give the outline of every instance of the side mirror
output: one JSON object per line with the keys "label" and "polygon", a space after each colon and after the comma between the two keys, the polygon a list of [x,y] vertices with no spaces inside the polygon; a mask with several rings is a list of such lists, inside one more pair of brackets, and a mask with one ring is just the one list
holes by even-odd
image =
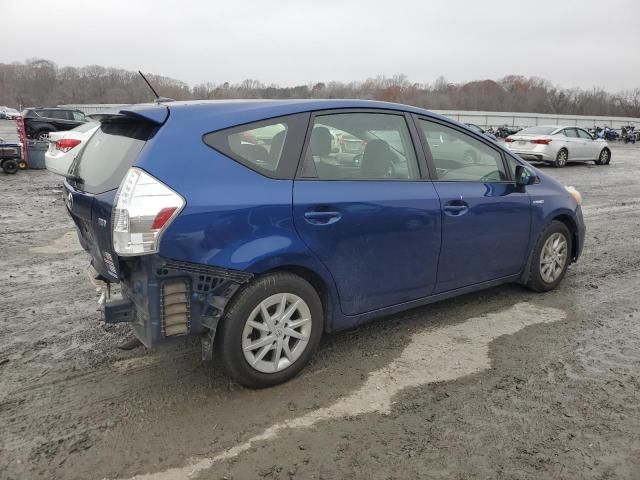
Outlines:
{"label": "side mirror", "polygon": [[526,167],[521,165],[517,165],[515,172],[515,178],[517,186],[524,186],[541,183],[539,177],[532,171]]}

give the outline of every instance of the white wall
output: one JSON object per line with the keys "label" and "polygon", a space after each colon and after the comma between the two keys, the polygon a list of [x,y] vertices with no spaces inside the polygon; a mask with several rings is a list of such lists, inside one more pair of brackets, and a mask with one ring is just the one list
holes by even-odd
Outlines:
{"label": "white wall", "polygon": [[[463,123],[472,123],[484,127],[496,127],[505,125],[512,126],[557,125],[579,126],[589,128],[595,126],[608,126],[612,128],[619,128],[628,125],[640,126],[640,118],[595,116],[585,116],[505,112],[466,111],[446,110],[431,110],[434,112],[448,117]],[[59,106],[64,107],[80,109],[87,114],[98,113],[102,111],[124,106],[123,104],[73,104]]]}
{"label": "white wall", "polygon": [[464,111],[442,110],[431,110],[434,112],[453,119],[463,123],[473,123],[483,127],[487,127],[491,126],[496,127],[504,125],[513,126],[558,125],[577,126],[589,128],[595,126],[608,126],[612,128],[619,128],[628,125],[633,125],[640,126],[640,118],[622,117],[591,116],[566,115],[505,112]]}

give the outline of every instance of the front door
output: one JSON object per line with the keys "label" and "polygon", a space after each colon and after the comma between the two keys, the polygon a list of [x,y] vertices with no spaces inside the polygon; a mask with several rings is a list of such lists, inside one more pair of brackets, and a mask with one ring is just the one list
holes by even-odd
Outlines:
{"label": "front door", "polygon": [[583,129],[578,128],[577,130],[578,136],[580,140],[581,146],[581,158],[587,160],[595,160],[599,155],[598,142],[596,142],[588,132]]}
{"label": "front door", "polygon": [[406,118],[403,114],[349,112],[318,114],[314,116],[302,171],[294,183],[293,202],[294,224],[301,238],[332,274],[338,291],[342,312],[347,315],[359,314],[427,296],[432,292],[435,286],[440,245],[441,225],[440,204],[432,182],[421,180],[417,161]]}
{"label": "front door", "polygon": [[442,205],[442,243],[435,294],[509,276],[520,272],[525,265],[528,248],[530,227],[530,200],[528,194],[516,186],[503,160],[502,152],[486,141],[456,128],[426,119],[419,119],[418,123],[432,168],[435,172],[434,185]]}

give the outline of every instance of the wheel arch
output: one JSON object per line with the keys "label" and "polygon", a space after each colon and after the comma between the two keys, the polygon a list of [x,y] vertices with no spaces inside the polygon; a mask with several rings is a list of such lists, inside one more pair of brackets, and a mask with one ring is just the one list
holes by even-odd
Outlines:
{"label": "wheel arch", "polygon": [[[540,235],[554,221],[558,221],[562,223],[568,228],[572,238],[572,244],[571,261],[575,261],[580,250],[578,242],[578,226],[568,210],[559,210],[551,213],[540,225],[537,235]],[[529,249],[526,263],[519,281],[521,284],[526,284],[529,274],[530,268],[538,238],[537,236],[535,241],[533,242]]]}
{"label": "wheel arch", "polygon": [[318,294],[322,303],[324,318],[324,326],[323,330],[328,333],[332,331],[333,308],[332,291],[330,286],[326,280],[318,273],[309,267],[295,264],[282,265],[266,271],[261,274],[261,276],[279,272],[287,272],[299,276],[311,284]]}
{"label": "wheel arch", "polygon": [[558,221],[564,224],[568,228],[570,233],[572,237],[572,248],[571,257],[572,261],[576,259],[579,251],[578,238],[578,228],[576,223],[574,219],[569,215],[565,213],[561,213],[554,216],[547,222],[547,225],[554,221]]}

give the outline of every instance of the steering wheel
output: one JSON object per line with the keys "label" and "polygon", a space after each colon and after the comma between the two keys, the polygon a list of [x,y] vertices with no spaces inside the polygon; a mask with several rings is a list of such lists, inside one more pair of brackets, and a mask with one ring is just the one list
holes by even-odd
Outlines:
{"label": "steering wheel", "polygon": [[472,165],[476,163],[477,161],[477,155],[474,151],[470,150],[468,150],[464,152],[462,159],[463,163],[467,165]]}

